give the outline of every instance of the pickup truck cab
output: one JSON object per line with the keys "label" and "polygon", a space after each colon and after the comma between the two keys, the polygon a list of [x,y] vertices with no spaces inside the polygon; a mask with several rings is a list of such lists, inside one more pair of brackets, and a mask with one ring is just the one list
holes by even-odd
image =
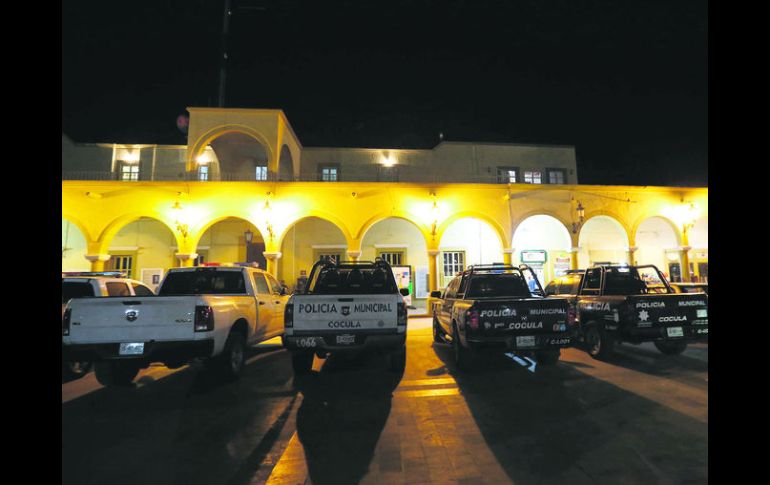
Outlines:
{"label": "pickup truck cab", "polygon": [[[73,298],[119,296],[150,296],[154,294],[152,290],[142,282],[126,278],[126,274],[119,272],[62,272],[62,319],[67,303]],[[89,361],[69,361],[62,358],[62,377],[70,380],[82,377],[91,370],[93,363]]]}
{"label": "pickup truck cab", "polygon": [[611,356],[616,343],[623,342],[634,344],[652,341],[658,350],[667,355],[679,354],[685,350],[688,342],[708,340],[708,296],[704,293],[676,293],[655,265],[628,266],[624,265],[610,265],[589,268],[582,274],[576,273],[565,275],[551,282],[546,289],[546,295],[567,299],[577,313],[579,339],[585,342],[589,354],[595,358],[607,358]]}
{"label": "pickup truck cab", "polygon": [[72,359],[94,360],[97,380],[104,385],[125,385],[131,382],[141,368],[160,361],[170,368],[180,367],[194,358],[203,358],[224,380],[235,380],[243,367],[245,347],[281,335],[283,331],[282,315],[287,297],[281,287],[270,274],[252,267],[218,266],[170,269],[159,286],[157,296],[121,296],[101,298],[80,298],[69,301],[63,318],[62,337],[64,353]]}
{"label": "pickup truck cab", "polygon": [[553,364],[558,361],[561,349],[571,345],[573,331],[574,315],[570,313],[568,302],[559,299],[546,298],[534,272],[527,266],[515,267],[508,265],[475,265],[455,277],[443,292],[433,291],[430,297],[435,298],[433,312],[433,342],[449,342],[453,346],[455,362],[459,370],[463,370],[471,365],[477,352],[496,352],[515,351],[520,354],[533,355],[539,363]]}
{"label": "pickup truck cab", "polygon": [[292,363],[295,374],[307,374],[311,370],[314,356],[324,357],[329,354],[340,353],[355,353],[373,351],[387,352],[390,360],[390,370],[403,372],[406,360],[407,308],[403,296],[408,295],[408,289],[399,290],[391,269],[387,262],[379,258],[374,261],[353,261],[337,263],[323,260],[315,263],[308,278],[308,283],[303,292],[292,295],[285,307],[283,344],[292,353]]}

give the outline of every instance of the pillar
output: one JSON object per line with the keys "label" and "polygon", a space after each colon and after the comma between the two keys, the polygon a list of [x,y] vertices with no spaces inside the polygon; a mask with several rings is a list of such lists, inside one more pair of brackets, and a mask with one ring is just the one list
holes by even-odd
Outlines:
{"label": "pillar", "polygon": [[632,266],[636,265],[635,254],[635,253],[638,249],[638,247],[634,246],[630,246],[627,250],[627,261],[630,266]]}
{"label": "pillar", "polygon": [[515,250],[515,248],[504,248],[503,251],[503,260],[504,264],[508,265],[512,265],[512,256]]}
{"label": "pillar", "polygon": [[430,249],[427,251],[428,255],[428,260],[429,266],[428,270],[429,274],[429,291],[433,291],[438,290],[438,270],[437,257],[440,252],[438,249]]}
{"label": "pillar", "polygon": [[347,252],[346,250],[347,256],[348,258],[353,261],[358,261],[361,256],[362,252],[361,250],[353,250],[355,251],[348,250]]}
{"label": "pillar", "polygon": [[578,256],[579,251],[579,247],[572,247],[569,252],[570,252],[570,269],[574,270],[579,269]]}
{"label": "pillar", "polygon": [[688,246],[681,246],[679,249],[679,257],[681,265],[682,279],[683,282],[689,282],[691,281],[689,265],[689,250],[692,248]]}
{"label": "pillar", "polygon": [[112,257],[108,254],[86,254],[85,257],[91,264],[91,271],[96,272],[100,272],[104,270],[105,263]]}
{"label": "pillar", "polygon": [[190,267],[194,266],[195,260],[199,255],[196,253],[176,253],[175,257],[176,256],[179,262],[179,267]]}
{"label": "pillar", "polygon": [[269,252],[265,251],[263,254],[266,259],[267,266],[266,271],[272,275],[278,280],[277,269],[277,265],[278,259],[282,256],[282,252]]}

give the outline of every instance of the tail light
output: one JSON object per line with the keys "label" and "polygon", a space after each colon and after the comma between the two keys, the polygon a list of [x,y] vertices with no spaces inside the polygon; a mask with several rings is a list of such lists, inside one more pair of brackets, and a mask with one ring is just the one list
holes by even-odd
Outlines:
{"label": "tail light", "polygon": [[285,328],[293,328],[293,303],[288,303],[285,305],[284,318],[284,324]]}
{"label": "tail light", "polygon": [[62,318],[62,335],[64,336],[68,336],[70,332],[71,309],[67,308],[64,313],[63,317]]}
{"label": "tail light", "polygon": [[567,324],[570,326],[574,326],[576,323],[576,309],[573,305],[569,305],[568,307],[567,314]]}
{"label": "tail light", "polygon": [[466,312],[466,321],[473,330],[477,330],[479,327],[479,315],[478,311],[471,309]]}
{"label": "tail light", "polygon": [[397,302],[397,326],[406,326],[407,322],[407,308],[406,303],[402,302]]}
{"label": "tail light", "polygon": [[209,306],[196,306],[195,309],[194,332],[204,332],[214,330],[214,314],[213,309]]}

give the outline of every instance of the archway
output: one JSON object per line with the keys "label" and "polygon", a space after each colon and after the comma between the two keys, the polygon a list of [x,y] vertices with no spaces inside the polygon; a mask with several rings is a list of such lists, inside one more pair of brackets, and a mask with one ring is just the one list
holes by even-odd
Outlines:
{"label": "archway", "polygon": [[[233,217],[227,217],[209,226],[199,239],[196,249],[198,256],[195,262],[196,265],[229,263],[256,263],[262,269],[266,268],[266,260],[263,254],[265,250],[265,244],[263,236],[256,226],[244,219]],[[247,241],[247,234],[251,234],[251,242]]]}
{"label": "archway", "polygon": [[680,244],[679,239],[674,227],[670,221],[660,216],[654,216],[644,220],[638,227],[635,236],[635,241],[637,249],[635,256],[636,263],[640,265],[645,264],[653,264],[660,270],[676,280],[682,280],[675,275],[681,275],[681,263],[678,248]]}
{"label": "archway", "polygon": [[515,250],[512,260],[517,264],[529,264],[538,276],[544,288],[553,278],[563,275],[570,267],[570,260],[571,238],[569,232],[562,222],[552,216],[540,214],[529,217],[519,224],[513,236],[512,246]]}
{"label": "archway", "polygon": [[474,264],[487,264],[503,262],[503,246],[497,231],[488,222],[472,217],[464,217],[456,220],[449,225],[443,233],[439,245],[439,287],[445,287],[457,273]]}
{"label": "archway", "polygon": [[91,267],[90,262],[84,258],[87,253],[87,241],[86,237],[77,225],[62,217],[62,271],[90,271]]}
{"label": "archway", "polygon": [[688,241],[691,248],[689,255],[690,262],[692,266],[693,281],[697,281],[708,282],[708,216],[703,216],[695,222],[692,228],[688,229]]}
{"label": "archway", "polygon": [[586,268],[597,263],[619,263],[628,262],[628,236],[623,226],[614,218],[602,214],[588,219],[581,228],[579,236],[579,244],[578,263],[580,268]]}
{"label": "archway", "polygon": [[109,242],[108,253],[111,257],[105,265],[105,271],[123,271],[131,278],[140,280],[155,290],[168,268],[178,266],[175,258],[176,242],[174,235],[167,225],[160,221],[149,217],[142,217],[127,224],[118,230]]}
{"label": "archway", "polygon": [[269,157],[268,152],[264,146],[252,136],[238,132],[231,132],[220,135],[208,143],[215,155],[216,160],[207,161],[212,180],[233,181],[243,181],[268,180],[268,169]]}
{"label": "archway", "polygon": [[426,241],[420,228],[411,221],[396,217],[390,217],[377,222],[368,228],[361,238],[361,260],[374,260],[377,256],[385,259],[393,267],[397,282],[400,288],[410,288],[410,296],[406,299],[412,312],[425,313],[429,285],[428,278],[429,265]]}
{"label": "archway", "polygon": [[278,181],[294,181],[293,166],[293,160],[292,155],[287,145],[283,145],[282,149],[281,149],[279,158],[278,177]]}
{"label": "archway", "polygon": [[282,255],[279,264],[279,276],[292,291],[303,289],[313,264],[320,259],[328,259],[337,261],[350,259],[347,254],[348,246],[345,236],[342,230],[330,221],[317,217],[308,217],[295,222],[286,232],[281,243],[281,250]]}

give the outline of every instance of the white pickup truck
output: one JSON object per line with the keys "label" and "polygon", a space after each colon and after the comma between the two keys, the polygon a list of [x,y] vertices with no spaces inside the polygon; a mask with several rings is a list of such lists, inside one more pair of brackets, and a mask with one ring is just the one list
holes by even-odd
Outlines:
{"label": "white pickup truck", "polygon": [[244,347],[281,335],[283,331],[282,317],[287,298],[281,286],[270,274],[256,268],[220,266],[211,267],[174,268],[169,270],[158,289],[157,296],[127,297],[79,298],[69,301],[63,317],[62,332],[63,352],[69,360],[95,360],[94,368],[97,380],[104,385],[128,385],[141,369],[154,362],[161,362],[171,368],[180,367],[195,358],[203,358],[226,380],[236,380],[244,363]]}
{"label": "white pickup truck", "polygon": [[310,371],[315,354],[322,358],[331,353],[355,353],[374,349],[389,352],[390,370],[403,372],[406,360],[406,349],[407,309],[403,297],[409,294],[407,289],[399,290],[390,267],[385,261],[379,259],[375,261],[343,262],[318,261],[312,268],[305,291],[290,298],[285,308],[283,345],[292,353],[292,363],[295,374],[305,374]]}

